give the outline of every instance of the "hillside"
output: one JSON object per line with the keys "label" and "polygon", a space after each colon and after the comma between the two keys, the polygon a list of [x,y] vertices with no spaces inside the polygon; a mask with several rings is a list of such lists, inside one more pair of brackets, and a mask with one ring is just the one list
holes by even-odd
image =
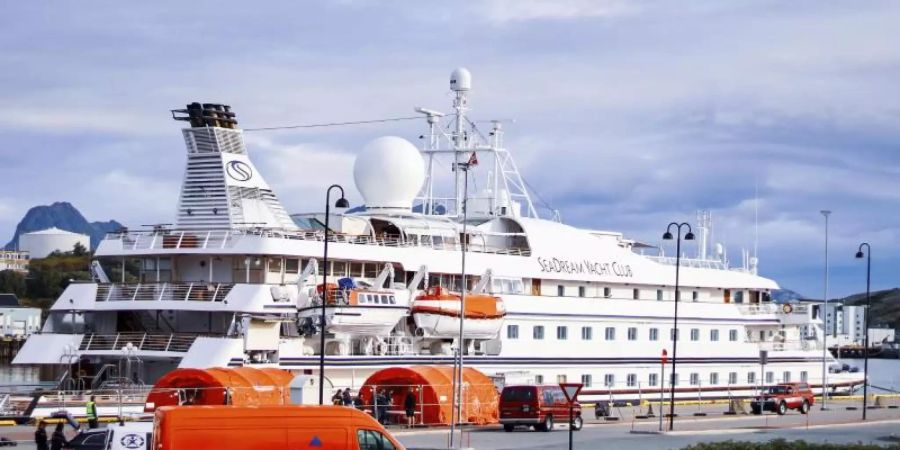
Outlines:
{"label": "hillside", "polygon": [[6,244],[5,249],[14,249],[21,234],[53,227],[72,232],[89,235],[91,239],[91,246],[94,250],[105,234],[123,227],[121,223],[114,220],[102,222],[90,222],[71,204],[67,202],[56,202],[50,205],[35,206],[28,211],[18,224],[12,239]]}
{"label": "hillside", "polygon": [[[881,327],[900,328],[900,287],[887,290],[877,291],[871,293],[871,301],[870,322],[872,327]],[[865,292],[852,295],[840,300],[846,305],[865,305],[866,301]]]}

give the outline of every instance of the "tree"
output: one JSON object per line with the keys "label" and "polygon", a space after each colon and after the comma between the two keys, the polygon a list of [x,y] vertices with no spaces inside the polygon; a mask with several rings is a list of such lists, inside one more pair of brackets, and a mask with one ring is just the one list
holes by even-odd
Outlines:
{"label": "tree", "polygon": [[82,244],[80,242],[76,242],[73,248],[72,255],[82,257],[80,256],[85,256],[89,254],[89,252],[87,248]]}
{"label": "tree", "polygon": [[11,293],[20,298],[26,294],[26,280],[25,275],[19,272],[11,270],[0,271],[0,293]]}

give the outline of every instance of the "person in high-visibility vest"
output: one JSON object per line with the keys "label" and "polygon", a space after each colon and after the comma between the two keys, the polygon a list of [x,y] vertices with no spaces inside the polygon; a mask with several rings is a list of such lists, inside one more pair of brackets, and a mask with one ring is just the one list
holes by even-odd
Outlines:
{"label": "person in high-visibility vest", "polygon": [[88,421],[89,427],[90,429],[98,428],[98,416],[96,407],[95,396],[93,394],[90,399],[86,404],[86,413]]}

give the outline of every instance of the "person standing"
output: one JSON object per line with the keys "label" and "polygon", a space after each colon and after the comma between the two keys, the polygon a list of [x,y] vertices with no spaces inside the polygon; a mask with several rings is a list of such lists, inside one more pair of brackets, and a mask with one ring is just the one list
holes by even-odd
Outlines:
{"label": "person standing", "polygon": [[48,437],[46,429],[46,423],[41,419],[38,423],[34,438],[36,450],[49,450]]}
{"label": "person standing", "polygon": [[416,397],[412,389],[407,391],[406,396],[404,400],[404,406],[405,412],[407,419],[407,425],[410,429],[414,426],[415,422]]}
{"label": "person standing", "polygon": [[337,406],[341,405],[343,401],[342,398],[342,390],[338,389],[332,397],[331,400],[332,400],[332,404]]}
{"label": "person standing", "polygon": [[342,397],[343,405],[346,406],[353,406],[353,398],[351,393],[350,388],[346,388],[343,392]]}
{"label": "person standing", "polygon": [[64,433],[64,423],[58,423],[51,437],[50,450],[62,450],[64,447],[69,445]]}
{"label": "person standing", "polygon": [[98,417],[96,404],[94,395],[91,395],[89,400],[86,404],[86,413],[90,430],[91,429],[98,428]]}

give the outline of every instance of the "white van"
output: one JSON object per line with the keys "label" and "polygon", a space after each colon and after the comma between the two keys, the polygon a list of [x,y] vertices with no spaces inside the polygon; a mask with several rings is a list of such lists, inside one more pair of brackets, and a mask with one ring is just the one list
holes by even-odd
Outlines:
{"label": "white van", "polygon": [[70,444],[67,448],[74,450],[150,450],[153,430],[153,422],[135,422],[113,423],[104,428],[86,429],[80,432],[70,440]]}

